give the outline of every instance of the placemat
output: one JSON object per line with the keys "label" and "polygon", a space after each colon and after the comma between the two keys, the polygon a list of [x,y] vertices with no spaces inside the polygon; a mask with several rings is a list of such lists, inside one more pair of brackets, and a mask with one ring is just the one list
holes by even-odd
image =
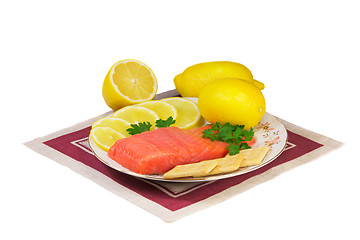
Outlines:
{"label": "placemat", "polygon": [[[277,117],[276,118],[283,123],[288,133],[288,140],[284,152],[272,162],[254,171],[241,175],[225,179],[207,182],[176,183],[148,180],[134,177],[117,171],[107,166],[97,159],[89,147],[88,138],[92,123],[99,118],[109,115],[111,111],[77,124],[73,126],[34,140],[24,143],[28,147],[45,156],[52,159],[100,185],[114,193],[166,221],[171,222],[228,199],[233,196],[271,179],[290,169],[313,160],[322,155],[341,146],[342,143],[302,128]],[[175,89],[157,95],[156,99],[174,96],[179,96]]]}

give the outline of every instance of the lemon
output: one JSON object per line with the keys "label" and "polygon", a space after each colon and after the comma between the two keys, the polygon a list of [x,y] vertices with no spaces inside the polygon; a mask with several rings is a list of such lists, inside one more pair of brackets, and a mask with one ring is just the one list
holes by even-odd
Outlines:
{"label": "lemon", "polygon": [[188,129],[196,126],[200,120],[201,118],[200,112],[198,107],[196,103],[188,99],[184,99],[179,97],[169,97],[171,98],[166,98],[159,101],[163,101],[172,105],[176,108],[177,114],[177,116],[175,124],[170,126],[178,127],[184,129]]}
{"label": "lemon", "polygon": [[103,117],[105,118],[100,118],[100,119],[93,123],[92,128],[99,127],[109,127],[127,137],[131,135],[125,130],[131,127],[131,124],[128,122],[122,119],[114,117]]}
{"label": "lemon", "polygon": [[208,122],[212,123],[219,122],[223,124],[228,122],[234,125],[245,125],[245,129],[248,129],[257,125],[260,121],[266,110],[265,99],[260,89],[247,81],[239,79],[233,79],[222,79],[216,80],[206,85],[200,92],[198,100],[198,106],[201,114]]}
{"label": "lemon", "polygon": [[109,127],[96,127],[91,129],[90,134],[91,138],[94,140],[95,144],[105,151],[108,151],[113,144],[118,140],[124,138],[125,136],[120,133]]}
{"label": "lemon", "polygon": [[153,111],[158,115],[160,119],[165,120],[172,116],[173,119],[176,120],[177,114],[177,112],[174,106],[170,104],[163,101],[157,100],[153,100],[151,101],[147,101],[136,105],[139,106],[144,107],[149,109]]}
{"label": "lemon", "polygon": [[152,125],[151,129],[152,131],[155,127],[155,123],[159,118],[159,116],[153,111],[147,108],[139,106],[133,105],[122,108],[114,113],[112,116],[113,117],[119,118],[124,120],[132,124],[136,124],[140,122],[150,122]]}
{"label": "lemon", "polygon": [[184,72],[178,75],[174,79],[174,83],[177,91],[184,97],[198,97],[201,89],[207,84],[217,79],[228,78],[239,78],[251,82],[262,90],[265,87],[263,83],[253,79],[253,76],[250,70],[245,66],[239,63],[232,62],[228,61],[215,61],[213,62],[208,62],[196,64],[185,69]]}
{"label": "lemon", "polygon": [[123,60],[117,62],[111,67],[104,80],[102,90],[103,98],[108,106],[115,111],[125,106],[134,104],[153,99],[156,94],[158,86],[156,77],[151,69],[143,63],[137,60]]}

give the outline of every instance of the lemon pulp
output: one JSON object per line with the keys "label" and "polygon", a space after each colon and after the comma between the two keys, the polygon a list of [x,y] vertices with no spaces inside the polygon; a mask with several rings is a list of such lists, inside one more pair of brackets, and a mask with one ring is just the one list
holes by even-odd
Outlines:
{"label": "lemon pulp", "polygon": [[185,99],[177,97],[169,97],[171,98],[167,98],[160,100],[166,102],[172,105],[176,108],[177,112],[177,116],[175,124],[171,126],[173,126],[178,127],[184,129],[188,129],[193,127],[199,122],[201,118],[199,109],[196,103],[188,99]]}
{"label": "lemon pulp", "polygon": [[103,97],[107,105],[115,111],[125,106],[153,99],[156,94],[158,86],[156,77],[151,69],[145,64],[137,60],[133,60],[125,60],[119,61],[112,66],[109,71],[104,80],[102,91]]}

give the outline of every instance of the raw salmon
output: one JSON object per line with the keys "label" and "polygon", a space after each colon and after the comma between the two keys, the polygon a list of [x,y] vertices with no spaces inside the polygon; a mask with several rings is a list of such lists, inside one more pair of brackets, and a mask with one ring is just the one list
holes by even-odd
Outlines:
{"label": "raw salmon", "polygon": [[[125,138],[119,140],[112,146],[108,152],[109,157],[124,167],[134,172],[145,175],[154,174],[162,174],[168,171],[177,165],[187,164],[224,157],[228,152],[227,143],[219,141],[212,141],[207,138],[203,138],[203,131],[212,126],[206,126],[197,128],[185,130],[174,127],[159,128],[152,131],[148,131]],[[253,137],[252,141],[247,142],[250,146],[254,144],[255,140]]]}
{"label": "raw salmon", "polygon": [[187,130],[183,130],[176,127],[159,128],[152,131],[145,132],[125,138],[119,140],[112,146],[108,152],[108,156],[124,167],[134,172],[145,175],[150,174],[163,174],[177,165],[191,163],[223,157],[228,153],[227,147],[228,143],[217,141],[212,142],[210,139],[202,138],[203,132],[208,126]]}

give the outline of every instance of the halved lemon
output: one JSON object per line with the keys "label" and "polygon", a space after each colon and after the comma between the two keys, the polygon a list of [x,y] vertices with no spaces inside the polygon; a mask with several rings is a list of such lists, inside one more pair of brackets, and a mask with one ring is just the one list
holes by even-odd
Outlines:
{"label": "halved lemon", "polygon": [[124,60],[116,62],[110,69],[104,80],[102,91],[103,97],[107,105],[115,111],[125,106],[134,104],[153,99],[156,94],[158,86],[156,77],[151,69],[145,64],[137,60]]}
{"label": "halved lemon", "polygon": [[100,119],[93,123],[92,128],[99,127],[109,127],[120,133],[126,137],[130,136],[130,134],[125,130],[131,127],[131,124],[128,122],[122,119],[114,117],[103,117],[105,118],[100,118]]}
{"label": "halved lemon", "polygon": [[172,105],[176,108],[177,112],[177,118],[175,124],[171,126],[173,126],[178,127],[184,129],[188,129],[196,126],[200,120],[201,115],[198,107],[196,103],[188,99],[186,99],[178,97],[169,97],[171,98],[167,98],[160,100],[168,103]]}
{"label": "halved lemon", "polygon": [[136,124],[140,122],[150,122],[152,125],[151,129],[152,131],[155,127],[155,123],[159,118],[159,116],[153,111],[147,108],[139,106],[127,106],[115,112],[112,116],[113,117],[119,118],[124,120],[132,124]]}
{"label": "halved lemon", "polygon": [[175,107],[172,105],[166,102],[158,100],[152,101],[147,101],[136,105],[139,106],[144,107],[149,109],[155,112],[159,117],[159,119],[165,120],[172,116],[172,117],[175,121],[177,116],[177,111]]}
{"label": "halved lemon", "polygon": [[96,127],[91,129],[90,134],[91,138],[94,140],[95,144],[105,151],[108,151],[113,144],[118,140],[126,137],[122,134],[109,127]]}

